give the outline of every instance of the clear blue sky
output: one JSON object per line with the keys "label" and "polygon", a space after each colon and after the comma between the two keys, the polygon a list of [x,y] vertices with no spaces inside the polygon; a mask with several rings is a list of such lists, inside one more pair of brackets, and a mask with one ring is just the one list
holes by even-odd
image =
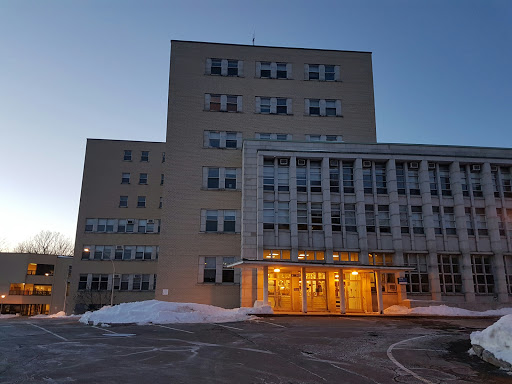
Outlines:
{"label": "clear blue sky", "polygon": [[510,116],[512,109],[512,0],[372,1],[154,1],[68,1],[38,1],[0,0],[0,236],[12,246],[44,229],[59,231],[74,239],[86,138],[102,138],[165,141],[170,39],[250,44],[255,29],[257,45],[266,45],[372,51],[378,140],[382,142],[424,143],[512,147]]}

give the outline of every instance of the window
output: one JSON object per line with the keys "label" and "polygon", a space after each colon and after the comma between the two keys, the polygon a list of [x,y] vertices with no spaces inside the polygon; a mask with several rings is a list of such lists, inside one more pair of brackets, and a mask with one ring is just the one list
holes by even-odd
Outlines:
{"label": "window", "polygon": [[207,93],[209,94],[205,94],[205,111],[242,112],[242,96],[236,95],[215,94],[211,94]]}
{"label": "window", "polygon": [[264,250],[263,253],[263,258],[266,259],[277,259],[290,260],[290,250]]}
{"label": "window", "polygon": [[226,148],[237,148],[238,145],[237,134],[236,132],[226,132]]}
{"label": "window", "polygon": [[317,142],[321,141],[322,137],[321,135],[313,135],[309,134],[311,135],[307,135],[307,141],[316,142]]}
{"label": "window", "polygon": [[225,283],[234,283],[234,269],[233,267],[229,267],[227,266],[234,263],[234,257],[223,257],[222,262],[223,262],[222,275],[222,282]]}
{"label": "window", "polygon": [[465,207],[466,224],[467,230],[468,235],[472,235],[471,236],[475,235],[474,226],[473,224],[472,211],[470,207]]}
{"label": "window", "polygon": [[467,174],[465,165],[461,165],[460,168],[460,180],[463,193],[463,196],[468,197],[469,195],[469,190]]}
{"label": "window", "polygon": [[143,162],[148,162],[149,160],[149,151],[141,151],[141,157],[140,161]]}
{"label": "window", "polygon": [[123,253],[123,260],[130,260],[132,259],[132,255],[134,248],[133,246],[124,246]]}
{"label": "window", "polygon": [[276,113],[279,114],[287,114],[288,112],[287,103],[287,99],[285,98],[277,98],[277,106]]}
{"label": "window", "polygon": [[232,59],[208,58],[206,61],[206,74],[210,75],[233,76],[242,76],[243,72],[243,61],[236,60]]}
{"label": "window", "polygon": [[122,273],[121,278],[120,290],[127,290],[129,289],[129,285],[130,275],[128,274],[123,274]]}
{"label": "window", "polygon": [[150,274],[143,274],[142,277],[141,289],[142,291],[149,290],[150,280]]}
{"label": "window", "polygon": [[260,99],[260,108],[259,113],[264,114],[270,114],[271,112],[271,99],[269,98],[263,97],[261,98]]}
{"label": "window", "polygon": [[211,210],[207,210],[206,213],[206,231],[209,232],[216,232],[218,228],[218,211]]}
{"label": "window", "polygon": [[[271,97],[256,97],[256,113],[265,114],[291,114],[292,106],[292,99]],[[286,138],[283,139],[286,140]]]}
{"label": "window", "polygon": [[277,63],[277,70],[276,77],[279,79],[285,79],[288,77],[287,74],[287,64],[285,63]]}
{"label": "window", "polygon": [[146,206],[146,196],[138,196],[137,204],[137,208],[145,208]]}
{"label": "window", "polygon": [[510,255],[505,255],[504,258],[505,273],[508,287],[508,293],[512,295],[512,256]]}
{"label": "window", "polygon": [[333,81],[340,81],[340,67],[336,65],[329,65],[309,64],[305,64],[305,80]]}
{"label": "window", "polygon": [[106,228],[106,232],[109,233],[113,233],[114,231],[114,227],[117,220],[115,219],[107,219]]}
{"label": "window", "polygon": [[146,233],[147,220],[143,219],[139,219],[138,222],[138,233]]}
{"label": "window", "polygon": [[363,168],[363,181],[364,193],[367,194],[372,194],[373,192],[373,179],[372,170],[371,166]]}
{"label": "window", "polygon": [[130,150],[124,150],[124,155],[123,160],[126,161],[131,161],[132,159],[132,151]]}
{"label": "window", "polygon": [[82,253],[82,260],[86,259],[84,260],[90,259],[90,252],[91,246],[84,246]]}
{"label": "window", "polygon": [[141,288],[141,281],[142,275],[138,274],[134,274],[133,276],[132,285],[132,290],[140,290]]}
{"label": "window", "polygon": [[310,189],[312,193],[317,192],[322,192],[321,183],[321,161],[310,161]]}
{"label": "window", "polygon": [[298,230],[307,230],[308,228],[308,214],[307,203],[297,203],[297,216]]}
{"label": "window", "polygon": [[296,178],[297,192],[307,192],[307,175],[306,160],[302,159],[298,159],[297,161],[296,174]]}
{"label": "window", "polygon": [[128,196],[120,196],[119,207],[128,207]]}
{"label": "window", "polygon": [[381,233],[390,233],[390,221],[389,206],[387,205],[378,205],[378,221],[379,229]]}
{"label": "window", "polygon": [[271,63],[269,62],[261,62],[260,72],[259,76],[262,78],[271,78]]}
{"label": "window", "polygon": [[277,170],[278,184],[278,191],[281,192],[288,192],[289,190],[289,169],[288,165],[281,165],[279,161],[278,164]]}
{"label": "window", "polygon": [[500,236],[506,236],[505,220],[504,215],[504,211],[500,208],[496,208],[498,223]]}
{"label": "window", "polygon": [[410,233],[409,221],[409,217],[408,206],[406,205],[400,205],[399,208],[400,219],[401,233]]}
{"label": "window", "polygon": [[318,99],[309,99],[309,115],[312,116],[320,116],[320,100]]}
{"label": "window", "polygon": [[375,174],[377,193],[380,194],[387,194],[387,189],[386,168],[386,164],[380,163],[376,163],[375,166]]}
{"label": "window", "polygon": [[227,75],[230,76],[238,76],[238,60],[228,60],[228,64]]}
{"label": "window", "polygon": [[78,289],[79,290],[85,290],[87,289],[87,285],[88,275],[86,274],[80,274],[79,278]]}
{"label": "window", "polygon": [[347,232],[357,232],[357,228],[356,211],[355,204],[344,204],[345,222],[345,228]]}
{"label": "window", "polygon": [[301,261],[324,261],[325,259],[325,252],[323,251],[317,251],[299,250],[298,253],[298,260]]}
{"label": "window", "polygon": [[493,270],[490,256],[476,255],[472,255],[471,254],[474,285],[474,290],[476,294],[493,294],[495,290],[494,287],[494,283]]}
{"label": "window", "polygon": [[274,211],[274,202],[272,201],[265,201],[263,204],[263,228],[266,229],[274,229],[275,216]]}
{"label": "window", "polygon": [[97,232],[105,232],[106,230],[106,224],[107,220],[105,219],[98,219]]}
{"label": "window", "polygon": [[122,173],[122,177],[121,184],[129,184],[130,182],[130,173]]}
{"label": "window", "polygon": [[365,206],[365,210],[366,228],[367,232],[375,232],[375,217],[374,206],[371,204],[366,204]]}
{"label": "window", "polygon": [[433,169],[428,169],[429,176],[430,188],[430,192],[432,196],[437,196],[438,194],[437,174],[436,169],[436,164],[432,163],[429,163],[429,168],[433,167]]}
{"label": "window", "polygon": [[353,162],[347,162],[343,161],[343,185],[344,193],[354,193],[354,177],[353,166]]}
{"label": "window", "polygon": [[164,185],[164,174],[161,174],[161,176],[160,185]]}
{"label": "window", "polygon": [[210,188],[218,189],[219,187],[219,168],[208,168],[208,174],[207,187]]}
{"label": "window", "polygon": [[340,176],[339,172],[338,161],[334,159],[333,160],[329,160],[329,174],[330,192],[333,193],[339,193],[340,191]]}
{"label": "window", "polygon": [[423,222],[422,211],[422,207],[420,206],[411,206],[411,221],[413,229],[413,233],[416,234],[424,234]]}
{"label": "window", "polygon": [[209,95],[210,97],[209,110],[212,111],[221,111],[221,95],[215,94],[211,94]]}
{"label": "window", "polygon": [[410,195],[420,195],[419,176],[418,169],[409,167],[407,173],[407,186]]}
{"label": "window", "polygon": [[332,231],[335,232],[340,232],[341,230],[341,204],[337,203],[331,203],[331,217]]}
{"label": "window", "polygon": [[288,230],[290,226],[289,209],[289,202],[278,202],[278,228],[281,230],[285,229]]}
{"label": "window", "polygon": [[429,293],[429,283],[427,261],[427,254],[404,254],[404,265],[416,268],[412,271],[406,271],[405,275],[407,279],[406,292],[409,293]]}
{"label": "window", "polygon": [[235,232],[236,212],[237,211],[225,210],[224,213],[224,226],[223,231],[226,232],[230,232],[234,233]]}
{"label": "window", "polygon": [[444,196],[452,196],[450,177],[450,173],[449,166],[447,165],[439,165],[439,175],[441,190],[441,194]]}
{"label": "window", "polygon": [[488,236],[488,231],[487,227],[486,218],[485,208],[475,208],[476,227],[480,236]]}
{"label": "window", "polygon": [[462,278],[459,263],[459,257],[456,255],[438,255],[438,263],[441,292],[445,294],[450,293],[462,293]]}
{"label": "window", "polygon": [[323,229],[322,222],[322,203],[311,203],[311,216],[312,230],[321,230]]}
{"label": "window", "polygon": [[209,141],[209,145],[210,147],[219,148],[220,146],[220,133],[218,132],[211,131],[209,132],[208,133]]}
{"label": "window", "polygon": [[396,166],[396,174],[397,184],[398,194],[401,195],[405,195],[406,193],[406,184],[405,173],[404,164],[402,163],[397,163]]}
{"label": "window", "polygon": [[139,180],[139,184],[143,185],[147,185],[148,181],[148,177],[147,173],[140,173]]}
{"label": "window", "polygon": [[94,258],[96,260],[101,260],[103,257],[104,246],[101,246],[97,245],[96,247],[95,245]]}
{"label": "window", "polygon": [[210,74],[215,75],[221,75],[222,65],[222,60],[220,59],[211,59],[211,61]]}
{"label": "window", "polygon": [[470,171],[471,186],[473,197],[483,197],[482,187],[481,182],[481,178],[480,171]]}
{"label": "window", "polygon": [[227,111],[230,112],[237,112],[237,96],[227,95]]}
{"label": "window", "polygon": [[370,265],[383,266],[389,266],[393,265],[393,255],[391,254],[377,253],[369,253],[369,263]]}
{"label": "window", "polygon": [[454,208],[452,207],[443,207],[443,222],[445,230],[447,235],[455,235],[456,233],[456,223],[455,219]]}
{"label": "window", "polygon": [[236,189],[236,169],[234,168],[226,168],[225,171],[225,189]]}
{"label": "window", "polygon": [[306,115],[315,116],[342,116],[342,107],[341,100],[311,99],[305,99],[305,111]]}
{"label": "window", "polygon": [[86,219],[85,232],[93,232],[96,221],[95,219]]}
{"label": "window", "polygon": [[440,207],[438,206],[434,206],[432,207],[433,215],[433,223],[435,234],[442,234],[441,216],[440,211]]}
{"label": "window", "polygon": [[505,198],[511,198],[512,196],[512,177],[510,171],[510,169],[505,167],[500,167],[500,170],[501,188]]}
{"label": "window", "polygon": [[336,262],[359,262],[359,254],[356,252],[335,252],[337,251],[333,252],[333,261]]}
{"label": "window", "polygon": [[264,159],[263,176],[263,190],[266,191],[274,191],[274,159]]}
{"label": "window", "polygon": [[216,258],[214,257],[205,257],[204,260],[204,275],[203,282],[213,282],[213,284],[216,280]]}

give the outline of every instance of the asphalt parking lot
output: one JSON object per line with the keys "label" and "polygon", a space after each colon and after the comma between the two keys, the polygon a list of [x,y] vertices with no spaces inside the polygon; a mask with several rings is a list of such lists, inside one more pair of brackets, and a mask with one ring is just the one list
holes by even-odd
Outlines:
{"label": "asphalt parking lot", "polygon": [[482,329],[496,321],[492,319],[444,319],[369,317],[267,317],[244,322],[217,324],[181,324],[137,326],[133,325],[98,327],[83,325],[72,319],[42,319],[20,318],[0,320],[0,383],[260,383],[466,383],[512,383],[512,377],[475,357],[468,355],[470,331]]}

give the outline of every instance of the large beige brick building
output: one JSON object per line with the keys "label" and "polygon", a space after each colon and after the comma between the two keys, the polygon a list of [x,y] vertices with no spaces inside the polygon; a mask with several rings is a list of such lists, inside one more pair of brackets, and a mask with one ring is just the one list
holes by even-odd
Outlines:
{"label": "large beige brick building", "polygon": [[[78,293],[72,307],[79,311],[105,304],[114,290],[114,302],[141,300],[154,297],[161,300],[206,303],[225,307],[250,306],[257,300],[268,302],[278,311],[377,312],[392,304],[423,303],[447,301],[468,307],[510,302],[512,274],[511,245],[512,196],[510,171],[512,151],[508,149],[376,144],[371,53],[172,41],[167,136],[166,143],[88,140],[71,291]],[[146,207],[136,208],[141,196]],[[125,159],[126,151],[131,151],[131,161]],[[126,219],[134,226],[129,232]]]}

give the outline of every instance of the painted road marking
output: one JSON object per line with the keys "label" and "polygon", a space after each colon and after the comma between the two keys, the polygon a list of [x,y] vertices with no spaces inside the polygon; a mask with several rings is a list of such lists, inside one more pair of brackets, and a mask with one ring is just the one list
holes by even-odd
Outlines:
{"label": "painted road marking", "polygon": [[260,320],[250,320],[258,323],[264,323],[269,324],[274,326],[283,328],[287,328],[287,327],[282,325],[273,323],[271,322]]}
{"label": "painted road marking", "polygon": [[194,332],[189,331],[175,328],[158,324],[154,324],[152,325],[164,328],[181,332],[192,334],[194,334]]}
{"label": "painted road marking", "polygon": [[48,330],[44,328],[29,322],[26,323],[42,330],[55,336],[56,337],[65,341],[69,341],[69,340]]}
{"label": "painted road marking", "polygon": [[242,331],[243,331],[243,329],[229,326],[223,325],[216,323],[212,323],[215,325],[226,328],[231,329]]}
{"label": "painted road marking", "polygon": [[103,327],[92,326],[92,328],[95,328],[100,330],[103,331],[110,332],[108,333],[104,333],[103,336],[112,337],[127,337],[136,336],[136,334],[120,333],[115,332],[111,330],[103,328]]}
{"label": "painted road marking", "polygon": [[400,363],[393,357],[392,352],[393,348],[398,345],[409,341],[418,339],[433,336],[437,336],[435,335],[425,335],[421,336],[415,337],[409,339],[403,340],[393,344],[387,349],[387,355],[390,360],[397,366],[411,375],[417,379],[425,383],[430,384],[434,384],[434,383],[420,376],[414,372],[410,370]]}

